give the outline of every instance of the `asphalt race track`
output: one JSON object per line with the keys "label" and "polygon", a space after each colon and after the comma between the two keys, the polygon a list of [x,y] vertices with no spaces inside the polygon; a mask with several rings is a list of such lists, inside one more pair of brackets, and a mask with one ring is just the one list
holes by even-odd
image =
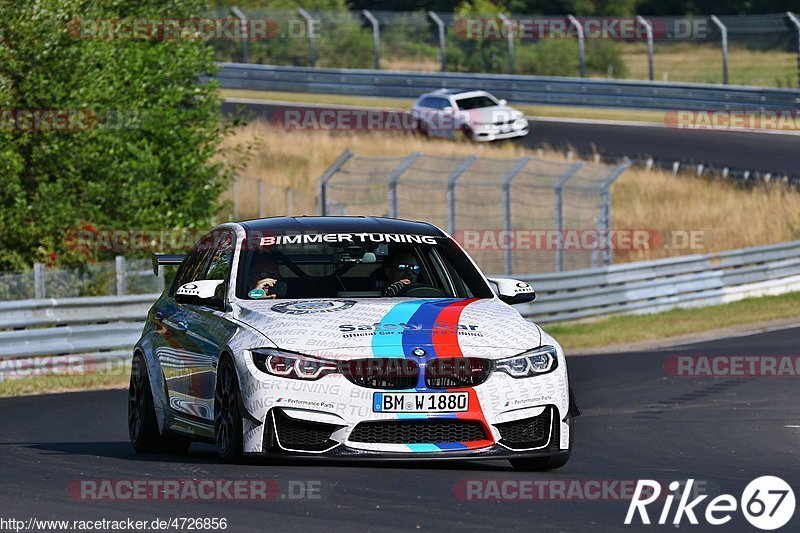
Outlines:
{"label": "asphalt race track", "polygon": [[[561,150],[572,149],[583,155],[599,154],[611,157],[651,158],[670,165],[676,160],[684,164],[703,164],[717,169],[728,168],[733,171],[795,176],[797,172],[797,154],[800,147],[799,135],[716,130],[693,130],[668,128],[661,125],[644,126],[621,124],[604,124],[563,121],[549,118],[545,120],[534,120],[532,133],[523,138],[512,141],[534,148],[546,146]],[[239,114],[246,117],[261,117],[274,120],[280,111],[327,108],[324,106],[308,106],[300,104],[265,103],[247,102],[227,102],[223,104],[223,112],[227,114]]]}
{"label": "asphalt race track", "polygon": [[[571,377],[583,415],[576,420],[575,450],[569,464],[561,470],[542,473],[514,473],[506,462],[388,463],[259,463],[229,466],[219,463],[208,446],[194,444],[188,456],[137,456],[128,445],[125,390],[0,399],[0,423],[3,467],[0,473],[0,507],[5,518],[96,519],[145,519],[179,517],[227,517],[229,531],[297,531],[480,530],[622,530],[628,501],[465,501],[454,496],[454,487],[464,486],[465,480],[634,480],[648,478],[666,481],[700,479],[712,495],[721,491],[739,497],[749,480],[768,474],[780,476],[796,489],[800,488],[800,411],[798,377],[720,378],[669,377],[662,366],[669,354],[714,355],[797,355],[800,329],[789,329],[656,352],[572,357],[569,362]],[[85,479],[268,479],[284,484],[297,480],[319,482],[319,499],[298,501],[83,501],[67,493],[69,481]],[[737,510],[730,523],[716,530],[755,530]],[[798,512],[784,530],[797,530]],[[641,526],[634,529],[664,530],[673,526]],[[660,513],[660,505],[650,513],[654,521]]]}

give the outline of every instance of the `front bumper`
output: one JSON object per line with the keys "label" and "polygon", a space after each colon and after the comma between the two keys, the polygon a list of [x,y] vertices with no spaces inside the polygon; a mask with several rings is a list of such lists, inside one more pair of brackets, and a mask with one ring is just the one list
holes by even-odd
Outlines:
{"label": "front bumper", "polygon": [[[330,374],[310,383],[269,375],[248,364],[242,369],[241,382],[245,453],[313,457],[391,458],[402,459],[550,456],[569,451],[571,405],[566,365],[559,353],[559,365],[553,372],[529,378],[515,379],[502,372],[492,373],[486,381],[477,386],[447,390],[447,392],[468,392],[469,408],[464,412],[418,413],[409,414],[373,412],[373,395],[385,391],[356,385],[340,374]],[[534,437],[523,442],[533,442],[530,446],[509,445],[509,438],[503,431],[521,431],[517,425],[546,414],[549,420],[538,419]],[[294,436],[281,438],[281,420],[295,421],[298,428],[289,428]],[[441,424],[446,428],[407,428],[416,424]],[[323,435],[312,438],[303,433]],[[542,434],[547,423],[547,435]],[[407,392],[424,392],[418,389]]]}
{"label": "front bumper", "polygon": [[[268,414],[264,425],[261,450],[250,455],[267,455],[271,457],[302,458],[403,460],[450,459],[504,459],[534,457],[551,457],[569,453],[569,449],[561,449],[562,424],[569,428],[558,416],[558,409],[553,405],[547,405],[539,416],[513,422],[497,424],[493,429],[494,434],[499,433],[499,440],[484,440],[452,446],[457,443],[441,442],[437,444],[408,444],[409,449],[398,451],[404,445],[397,445],[395,450],[363,448],[363,443],[351,442],[350,437],[356,433],[357,429],[288,417],[281,408],[272,408]],[[520,422],[530,424],[530,420],[539,422],[537,435],[527,434],[536,441],[525,442],[525,433],[520,431]],[[424,425],[453,419],[419,419],[405,422],[386,422],[390,424],[406,423]],[[359,424],[375,424],[375,422],[364,422]],[[478,445],[473,447],[463,445],[472,444]]]}
{"label": "front bumper", "polygon": [[516,127],[506,132],[501,132],[495,129],[473,130],[472,137],[473,141],[488,142],[526,136],[529,132],[529,126],[526,125],[524,128],[518,128]]}
{"label": "front bumper", "polygon": [[281,451],[259,452],[247,452],[243,455],[254,457],[262,457],[311,460],[336,460],[393,461],[397,460],[406,461],[479,460],[495,460],[529,458],[569,456],[570,450],[553,450],[549,449],[537,451],[513,452],[500,446],[496,445],[486,449],[457,452],[398,453],[357,450],[342,446],[320,454]]}

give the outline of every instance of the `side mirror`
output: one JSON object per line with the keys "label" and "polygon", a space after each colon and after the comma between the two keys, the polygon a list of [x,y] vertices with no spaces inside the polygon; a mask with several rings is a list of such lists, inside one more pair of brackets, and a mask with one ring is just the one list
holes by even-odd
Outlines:
{"label": "side mirror", "polygon": [[225,280],[200,280],[182,285],[177,289],[175,298],[178,303],[207,306],[221,309],[224,308],[224,298]]}
{"label": "side mirror", "polygon": [[495,285],[498,297],[505,303],[512,305],[530,302],[536,299],[536,295],[532,286],[526,282],[512,279],[500,278],[489,278],[489,281]]}
{"label": "side mirror", "polygon": [[448,114],[453,114],[454,110],[454,108],[449,106],[442,109],[443,113]]}
{"label": "side mirror", "polygon": [[499,105],[502,106],[506,106],[508,104],[507,100],[503,99],[500,99],[499,101]]}

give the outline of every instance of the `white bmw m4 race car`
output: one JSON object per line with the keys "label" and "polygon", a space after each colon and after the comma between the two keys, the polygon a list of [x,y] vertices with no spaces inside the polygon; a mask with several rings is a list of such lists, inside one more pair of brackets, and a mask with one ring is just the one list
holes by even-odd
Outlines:
{"label": "white bmw m4 race car", "polygon": [[156,255],[155,266],[180,265],[171,284],[151,308],[141,337],[134,349],[129,396],[129,429],[132,446],[140,452],[184,452],[193,440],[214,443],[222,459],[235,462],[245,455],[280,457],[367,459],[508,459],[517,470],[543,470],[561,467],[569,460],[572,444],[573,417],[579,414],[570,389],[564,352],[556,341],[509,305],[533,301],[535,293],[528,283],[506,279],[486,279],[465,251],[443,231],[426,223],[367,217],[298,217],[264,219],[218,226],[185,256]]}

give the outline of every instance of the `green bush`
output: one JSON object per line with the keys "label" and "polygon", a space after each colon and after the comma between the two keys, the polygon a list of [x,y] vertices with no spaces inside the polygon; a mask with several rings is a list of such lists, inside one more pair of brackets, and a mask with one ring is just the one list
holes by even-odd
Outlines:
{"label": "green bush", "polygon": [[0,20],[0,110],[42,110],[77,111],[98,119],[69,132],[61,128],[27,132],[10,126],[7,119],[0,130],[0,270],[24,269],[36,260],[57,265],[77,265],[90,259],[84,251],[75,251],[66,238],[70,231],[86,222],[102,228],[162,229],[171,228],[206,228],[217,211],[219,195],[229,182],[230,168],[215,159],[220,141],[226,130],[219,111],[220,101],[216,83],[201,84],[200,77],[214,75],[213,50],[204,41],[180,39],[158,40],[85,39],[74,33],[76,20],[130,18],[189,18],[201,14],[205,6],[203,0],[144,0],[134,1],[112,0],[33,0],[4,3]]}

